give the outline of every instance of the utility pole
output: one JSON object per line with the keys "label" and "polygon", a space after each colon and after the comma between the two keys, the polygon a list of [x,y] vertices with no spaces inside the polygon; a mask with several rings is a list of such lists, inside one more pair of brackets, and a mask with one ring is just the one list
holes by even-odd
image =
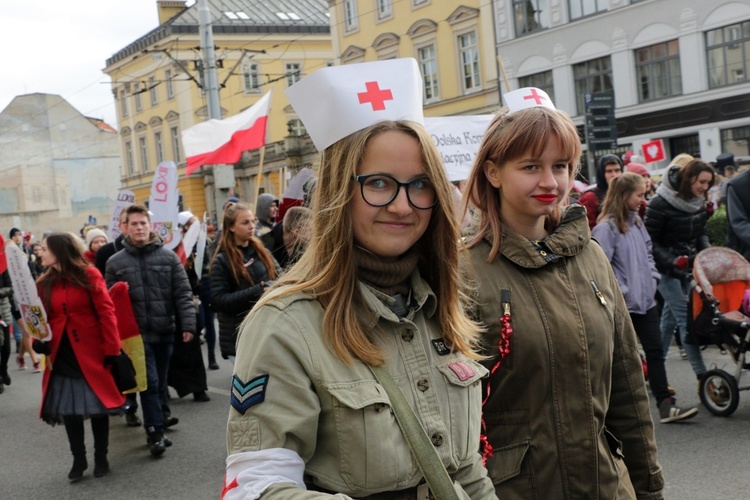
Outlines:
{"label": "utility pole", "polygon": [[[208,119],[222,119],[219,92],[219,88],[214,41],[212,31],[210,11],[206,0],[197,0],[199,24],[199,32],[201,43],[201,49],[203,57],[203,67],[205,88],[208,104]],[[212,166],[212,170],[214,182],[214,198],[217,223],[222,221],[222,208],[228,195],[228,190],[235,187],[234,170],[232,165],[221,164]]]}

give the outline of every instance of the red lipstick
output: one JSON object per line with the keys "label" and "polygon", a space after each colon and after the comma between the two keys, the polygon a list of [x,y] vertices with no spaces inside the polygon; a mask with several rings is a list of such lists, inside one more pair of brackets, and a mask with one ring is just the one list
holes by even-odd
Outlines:
{"label": "red lipstick", "polygon": [[535,195],[532,197],[536,199],[536,200],[546,204],[550,204],[555,202],[557,199],[557,195],[555,194],[541,194],[539,195]]}

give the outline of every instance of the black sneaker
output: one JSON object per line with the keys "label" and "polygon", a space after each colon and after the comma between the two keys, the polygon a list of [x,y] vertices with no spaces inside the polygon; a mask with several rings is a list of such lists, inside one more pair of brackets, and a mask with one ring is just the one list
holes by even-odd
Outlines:
{"label": "black sneaker", "polygon": [[142,425],[142,421],[139,418],[137,414],[133,413],[126,413],[125,418],[127,426],[134,427],[138,427]]}
{"label": "black sneaker", "polygon": [[210,397],[207,393],[206,391],[201,391],[193,393],[194,401],[199,402],[206,402],[210,401]]}
{"label": "black sneaker", "polygon": [[687,409],[683,409],[677,406],[676,406],[674,398],[668,398],[659,403],[660,423],[668,423],[690,419],[698,414],[698,410],[695,406]]}
{"label": "black sneaker", "polygon": [[169,428],[174,426],[178,424],[179,423],[179,419],[177,417],[173,417],[169,416],[171,417],[164,417],[163,420],[163,427],[165,428]]}
{"label": "black sneaker", "polygon": [[5,385],[11,385],[11,378],[10,378],[8,373],[7,370],[2,374],[2,383]]}
{"label": "black sneaker", "polygon": [[164,437],[162,432],[158,431],[149,434],[147,438],[147,442],[150,448],[150,454],[155,457],[161,456],[166,450],[167,445]]}

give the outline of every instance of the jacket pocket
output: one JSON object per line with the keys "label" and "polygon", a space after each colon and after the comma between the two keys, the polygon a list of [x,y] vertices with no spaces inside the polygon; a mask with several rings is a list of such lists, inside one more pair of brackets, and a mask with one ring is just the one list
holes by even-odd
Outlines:
{"label": "jacket pocket", "polygon": [[450,418],[449,427],[452,433],[452,438],[454,458],[461,462],[476,453],[481,431],[481,412],[482,390],[481,379],[486,378],[489,372],[486,368],[476,361],[463,357],[448,359],[436,367],[443,374],[446,380],[446,393],[447,397],[445,403],[449,409]]}
{"label": "jacket pocket", "polygon": [[488,473],[494,484],[499,498],[507,497],[528,499],[536,498],[535,489],[535,479],[529,454],[530,446],[530,439],[493,449],[493,455],[489,459],[487,465]]}
{"label": "jacket pocket", "polygon": [[417,465],[412,458],[412,454],[393,413],[390,401],[383,387],[375,381],[366,380],[350,383],[330,384],[325,387],[333,398],[333,408],[338,445],[339,463],[342,479],[352,490],[378,490],[383,491],[404,489],[417,472]]}

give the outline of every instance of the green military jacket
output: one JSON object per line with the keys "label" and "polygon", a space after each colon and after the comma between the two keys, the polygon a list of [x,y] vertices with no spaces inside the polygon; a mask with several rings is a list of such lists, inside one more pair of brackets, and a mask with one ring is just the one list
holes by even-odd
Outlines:
{"label": "green military jacket", "polygon": [[[273,299],[251,313],[238,338],[234,383],[241,385],[266,376],[263,400],[244,409],[234,398],[228,421],[227,441],[230,460],[241,455],[282,448],[293,451],[304,461],[304,483],[309,487],[338,493],[337,498],[362,497],[376,493],[403,490],[417,486],[423,478],[391,410],[389,397],[364,363],[356,360],[347,365],[326,346],[322,335],[324,310],[320,302],[304,292]],[[481,405],[481,379],[489,373],[482,365],[461,354],[451,352],[442,341],[435,316],[436,296],[416,272],[411,277],[412,309],[404,319],[399,319],[386,305],[392,298],[360,283],[365,306],[360,315],[385,355],[386,367],[401,389],[435,447],[445,467],[462,490],[465,499],[494,499],[494,489],[478,454]],[[315,491],[303,492],[300,486],[289,482],[277,482],[266,488],[261,498],[288,499],[329,497],[327,493]]]}
{"label": "green military jacket", "polygon": [[486,343],[487,366],[494,366],[498,360],[502,291],[509,291],[513,330],[509,354],[489,380],[490,395],[482,413],[494,454],[486,465],[500,499],[566,499],[661,498],[663,484],[636,337],[622,294],[605,254],[591,238],[583,206],[569,206],[559,227],[539,245],[507,229],[503,232],[501,254],[492,263],[487,262],[491,245],[484,240],[469,250],[477,286],[479,316],[487,328]]}

